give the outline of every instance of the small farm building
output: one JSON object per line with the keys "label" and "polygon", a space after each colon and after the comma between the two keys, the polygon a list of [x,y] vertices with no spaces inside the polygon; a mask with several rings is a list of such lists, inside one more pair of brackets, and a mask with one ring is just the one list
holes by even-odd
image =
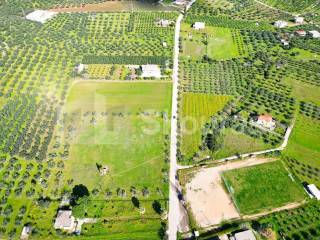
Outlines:
{"label": "small farm building", "polygon": [[283,28],[288,26],[288,23],[284,21],[277,21],[274,23],[275,27],[279,28]]}
{"label": "small farm building", "polygon": [[20,238],[20,240],[27,240],[31,232],[31,226],[24,226],[21,233]]}
{"label": "small farm building", "polygon": [[193,24],[193,28],[197,30],[200,30],[205,28],[205,23],[203,22],[196,22]]}
{"label": "small farm building", "polygon": [[271,115],[267,115],[268,114],[264,115],[259,115],[257,118],[256,123],[261,126],[272,130],[273,129],[275,128],[276,124],[274,120]]}
{"label": "small farm building", "polygon": [[146,78],[148,77],[161,78],[161,71],[159,66],[157,65],[149,64],[151,65],[143,65],[141,66],[142,72],[141,77]]}
{"label": "small farm building", "polygon": [[302,17],[297,16],[296,18],[295,16],[295,23],[299,24],[303,24],[304,22],[304,18]]}
{"label": "small farm building", "polygon": [[295,31],[296,34],[303,37],[307,35],[305,34],[307,34],[305,30],[299,30]]}
{"label": "small farm building", "polygon": [[48,20],[52,18],[59,13],[45,10],[36,10],[30,13],[26,16],[26,19],[33,21],[39,22],[43,24],[44,23]]}
{"label": "small farm building", "polygon": [[158,21],[158,25],[162,27],[166,27],[170,26],[171,22],[171,21],[166,19],[162,19]]}
{"label": "small farm building", "polygon": [[72,215],[72,211],[70,210],[59,210],[54,224],[54,228],[64,230],[69,232],[73,232],[76,226],[75,218]]}
{"label": "small farm building", "polygon": [[320,38],[320,32],[315,30],[311,30],[313,31],[309,31],[309,32],[313,38]]}
{"label": "small farm building", "polygon": [[245,231],[239,232],[234,235],[235,240],[256,240],[255,236],[251,230],[247,230]]}
{"label": "small farm building", "polygon": [[311,184],[307,186],[309,191],[310,191],[311,194],[318,200],[320,200],[320,190],[315,186],[317,185]]}

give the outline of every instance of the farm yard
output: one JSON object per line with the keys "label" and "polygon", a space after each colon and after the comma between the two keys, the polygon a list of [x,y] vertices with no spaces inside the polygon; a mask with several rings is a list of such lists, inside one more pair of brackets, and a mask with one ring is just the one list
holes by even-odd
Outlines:
{"label": "farm yard", "polygon": [[[217,225],[223,222],[228,222],[239,219],[247,214],[252,214],[258,212],[263,213],[266,209],[267,204],[261,208],[255,205],[260,203],[252,194],[259,194],[263,202],[265,197],[272,201],[272,196],[267,195],[269,192],[262,190],[269,188],[276,188],[280,191],[278,187],[272,186],[260,185],[269,183],[288,184],[289,189],[293,190],[292,194],[281,193],[283,197],[283,201],[278,203],[285,205],[289,202],[300,201],[304,200],[304,193],[301,187],[290,179],[282,163],[273,158],[251,158],[242,160],[194,169],[181,170],[180,180],[183,185],[183,189],[192,220],[193,227],[201,229],[208,227]],[[257,182],[262,184],[252,185],[252,192],[247,188],[254,180],[248,182],[245,177],[250,175],[242,175],[251,169],[254,179],[258,174],[260,178]],[[234,194],[238,194],[238,189],[244,197],[252,197],[252,202],[242,202],[248,209],[243,208],[239,203],[238,198],[233,199]],[[229,187],[235,192],[230,194],[226,189],[225,185],[225,181],[236,184]],[[280,170],[280,171],[273,172],[263,175],[262,171],[267,169]],[[246,193],[241,192],[240,187],[246,188]],[[256,192],[253,188],[257,188],[261,190]],[[254,209],[254,211],[248,210],[250,208]],[[273,198],[275,202],[278,198]],[[270,201],[265,203],[270,205]],[[233,182],[234,178],[238,180]],[[244,186],[239,183],[245,183]],[[276,202],[271,203],[276,205]]]}
{"label": "farm yard", "polygon": [[286,169],[280,161],[275,161],[277,162],[268,163],[256,166],[237,169],[223,172],[222,177],[223,175],[224,182],[234,201],[241,214],[247,215],[261,212],[283,206],[293,202],[302,202],[305,196],[303,189],[298,184]]}

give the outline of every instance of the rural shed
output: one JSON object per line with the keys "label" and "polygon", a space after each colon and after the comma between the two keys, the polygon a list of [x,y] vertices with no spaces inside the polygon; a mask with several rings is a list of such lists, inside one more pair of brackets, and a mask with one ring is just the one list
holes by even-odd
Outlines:
{"label": "rural shed", "polygon": [[311,194],[318,200],[320,200],[320,191],[316,186],[315,184],[309,184],[307,187]]}
{"label": "rural shed", "polygon": [[70,210],[59,210],[54,224],[54,228],[57,229],[61,229],[67,231],[74,231],[74,230],[76,226],[75,218],[72,215],[72,211]]}
{"label": "rural shed", "polygon": [[205,28],[205,23],[203,22],[196,22],[193,24],[193,28],[197,30],[200,30]]}
{"label": "rural shed", "polygon": [[279,28],[283,28],[288,26],[288,23],[284,21],[283,21],[279,20],[281,21],[276,21],[274,24],[275,27]]}
{"label": "rural shed", "polygon": [[142,72],[141,77],[145,78],[146,77],[162,78],[161,77],[161,71],[159,66],[157,65],[152,64],[148,65],[143,65],[141,66]]}
{"label": "rural shed", "polygon": [[245,231],[239,232],[234,235],[235,240],[256,240],[255,236],[251,230],[247,230]]}
{"label": "rural shed", "polygon": [[59,13],[55,12],[44,10],[36,10],[26,15],[26,19],[28,19],[28,20],[42,23],[42,24],[54,17],[54,16],[58,14]]}

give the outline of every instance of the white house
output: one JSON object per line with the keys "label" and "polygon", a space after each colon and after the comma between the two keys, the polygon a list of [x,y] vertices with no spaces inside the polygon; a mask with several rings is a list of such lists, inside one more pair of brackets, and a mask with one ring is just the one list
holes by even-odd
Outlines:
{"label": "white house", "polygon": [[75,69],[78,74],[80,74],[84,71],[85,67],[85,65],[84,64],[80,64],[76,66]]}
{"label": "white house", "polygon": [[39,22],[43,24],[44,23],[48,20],[52,18],[59,13],[45,10],[36,10],[26,15],[26,19],[33,21]]}
{"label": "white house", "polygon": [[158,25],[162,27],[166,27],[170,26],[171,22],[171,21],[166,19],[162,19],[158,21]]}
{"label": "white house", "polygon": [[296,18],[295,16],[295,23],[298,24],[303,24],[304,22],[304,18],[302,17],[297,16]]}
{"label": "white house", "polygon": [[148,65],[143,65],[141,66],[142,72],[141,77],[144,78],[154,77],[155,78],[161,78],[161,71],[159,66],[158,65],[154,65],[150,64]]}
{"label": "white house", "polygon": [[296,34],[302,37],[305,37],[307,33],[306,32],[305,30],[299,30],[295,31]]}
{"label": "white house", "polygon": [[288,23],[284,21],[278,20],[280,21],[276,21],[274,24],[275,27],[279,28],[283,28],[288,26]]}
{"label": "white house", "polygon": [[271,115],[259,115],[257,118],[256,123],[261,126],[267,128],[271,130],[273,130],[276,126],[275,120],[273,119]]}
{"label": "white house", "polygon": [[186,4],[186,1],[184,0],[175,0],[174,3],[178,5],[182,5]]}
{"label": "white house", "polygon": [[256,240],[254,233],[250,230],[246,230],[246,231],[239,232],[234,235],[235,240]]}
{"label": "white house", "polygon": [[205,28],[205,23],[203,22],[196,22],[193,24],[193,28],[197,30],[200,30]]}
{"label": "white house", "polygon": [[313,196],[318,200],[320,200],[320,190],[315,186],[317,185],[311,184],[307,186],[308,189]]}
{"label": "white house", "polygon": [[20,240],[26,240],[28,239],[31,232],[31,227],[29,226],[24,226],[21,233],[20,238]]}
{"label": "white house", "polygon": [[311,31],[308,32],[312,35],[313,38],[320,38],[320,32],[316,30],[313,30]]}
{"label": "white house", "polygon": [[287,40],[283,39],[281,39],[281,42],[283,46],[289,46],[289,42]]}
{"label": "white house", "polygon": [[72,232],[75,230],[76,226],[75,218],[72,215],[72,211],[70,210],[59,210],[54,224],[54,228],[57,229],[66,230],[64,231]]}

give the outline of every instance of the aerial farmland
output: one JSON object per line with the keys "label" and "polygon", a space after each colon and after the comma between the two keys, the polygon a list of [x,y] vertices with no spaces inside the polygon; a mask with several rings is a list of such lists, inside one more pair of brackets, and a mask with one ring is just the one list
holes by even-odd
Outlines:
{"label": "aerial farmland", "polygon": [[134,239],[186,239],[257,240],[262,239],[309,240],[320,239],[320,2],[316,0],[182,0],[170,1],[38,0],[22,1],[9,0],[0,2],[0,239],[108,239],[113,240]]}

